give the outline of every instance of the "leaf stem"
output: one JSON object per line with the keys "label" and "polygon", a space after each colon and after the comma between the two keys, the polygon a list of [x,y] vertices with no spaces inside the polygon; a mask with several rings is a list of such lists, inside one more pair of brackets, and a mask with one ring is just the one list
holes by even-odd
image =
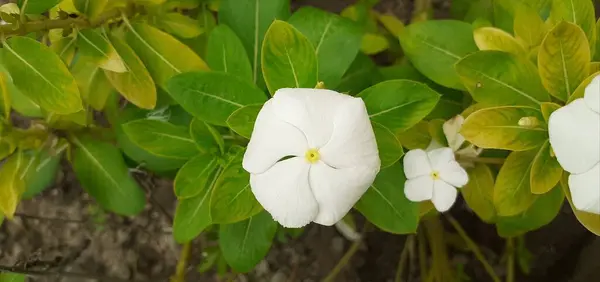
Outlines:
{"label": "leaf stem", "polygon": [[514,251],[514,240],[513,238],[509,238],[507,239],[506,248],[506,252],[508,253],[507,266],[507,271],[506,282],[514,282],[515,271],[514,268],[515,267],[514,256],[515,252]]}
{"label": "leaf stem", "polygon": [[[321,282],[331,282],[335,281],[335,278],[343,269],[350,261],[354,254],[358,251],[360,247],[363,242],[363,239],[354,241],[354,242],[337,264],[327,275]],[[364,238],[364,234],[367,232],[370,227],[370,223],[366,222],[364,227],[361,233],[361,238]]]}
{"label": "leaf stem", "polygon": [[449,215],[446,215],[446,217],[462,239],[464,240],[467,246],[473,253],[477,259],[483,266],[486,271],[494,282],[501,282],[500,278],[496,274],[492,267],[484,256],[481,252],[476,243],[470,238],[462,227],[456,219]]}
{"label": "leaf stem", "polygon": [[179,260],[176,267],[176,272],[174,276],[172,277],[171,282],[184,282],[185,280],[186,269],[188,261],[190,254],[191,245],[189,241],[182,246],[182,249],[180,255]]}

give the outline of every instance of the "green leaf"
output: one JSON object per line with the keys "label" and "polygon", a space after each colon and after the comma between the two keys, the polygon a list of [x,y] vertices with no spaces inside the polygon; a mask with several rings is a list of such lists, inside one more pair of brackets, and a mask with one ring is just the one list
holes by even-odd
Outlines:
{"label": "green leaf", "polygon": [[[0,282],[25,282],[26,278],[26,276],[22,274],[12,273],[7,272],[3,272],[1,273],[0,274]],[[0,225],[2,221],[3,220],[0,220]]]}
{"label": "green leaf", "polygon": [[406,180],[401,162],[393,165],[380,171],[372,185],[354,207],[369,220],[373,224],[384,231],[396,234],[404,234],[415,233],[418,227],[419,215],[419,207],[418,203],[412,202],[407,199],[404,193],[403,187]]}
{"label": "green leaf", "polygon": [[530,184],[530,174],[534,159],[539,150],[528,150],[530,151],[513,152],[508,156],[498,174],[494,188],[494,195],[493,202],[499,216],[514,216],[527,210],[536,199],[536,195],[531,193]]}
{"label": "green leaf", "polygon": [[337,89],[338,92],[354,95],[367,88],[384,80],[376,65],[369,56],[359,53],[349,68],[344,75]]}
{"label": "green leaf", "polygon": [[251,271],[266,255],[270,248],[277,229],[277,224],[266,211],[264,211],[246,220],[231,224],[225,224],[220,226],[219,233],[219,243],[224,257],[227,262],[236,272],[245,273]]}
{"label": "green leaf", "polygon": [[479,147],[491,149],[503,149],[517,151],[523,151],[535,148],[543,144],[548,138],[547,128],[542,115],[540,111],[530,107],[514,106],[505,106],[501,107],[487,108],[479,110],[469,115],[465,121],[461,129],[461,134],[470,142]]}
{"label": "green leaf", "polygon": [[545,23],[537,12],[537,11],[530,7],[525,5],[515,11],[514,24],[514,31],[515,37],[529,47],[534,47],[540,45],[545,36],[547,32],[547,28]]}
{"label": "green leaf", "polygon": [[77,40],[75,36],[70,36],[68,37],[63,37],[56,41],[52,43],[50,47],[61,59],[66,65],[70,65],[74,58],[76,48],[76,44]]}
{"label": "green leaf", "polygon": [[561,105],[555,103],[549,102],[545,102],[541,104],[541,111],[545,121],[548,123],[550,115],[555,111],[562,107]]}
{"label": "green leaf", "polygon": [[[564,193],[577,219],[584,227],[597,236],[600,236],[600,215],[581,211],[575,208],[573,204],[570,191],[567,182],[567,177],[563,177],[560,182]],[[566,173],[563,175],[566,176]]]}
{"label": "green leaf", "polygon": [[127,32],[126,37],[128,43],[135,52],[141,59],[156,83],[157,84],[164,87],[168,80],[175,75],[186,72],[200,70],[208,70],[206,63],[188,47],[170,35],[158,29],[142,23],[136,23],[130,24],[126,22],[129,28],[129,32]]}
{"label": "green leaf", "polygon": [[[311,7],[306,6],[299,9],[287,21],[305,35],[312,44],[316,52],[318,63],[318,79],[323,82],[328,89],[333,89],[339,85],[343,75],[350,66],[352,62],[358,53],[361,42],[362,33],[359,27],[353,22],[336,14],[330,13]],[[344,49],[339,47],[344,45]]]}
{"label": "green leaf", "polygon": [[401,20],[391,13],[386,13],[388,14],[377,14],[377,20],[393,35],[397,37],[401,34],[402,31],[405,27],[404,23]]}
{"label": "green leaf", "polygon": [[577,25],[566,22],[561,22],[550,31],[543,41],[539,50],[538,57],[538,64],[540,77],[543,84],[550,94],[562,101],[566,101],[570,95],[574,92],[579,84],[588,76],[589,72],[591,57],[588,42],[583,31]]}
{"label": "green leaf", "polygon": [[214,154],[219,153],[223,154],[225,151],[224,145],[225,146],[223,138],[219,132],[212,126],[201,120],[194,118],[190,125],[190,135],[195,142],[200,152],[205,153],[209,153]]}
{"label": "green leaf", "polygon": [[567,104],[568,104],[575,100],[579,98],[583,98],[585,93],[585,90],[590,83],[591,83],[593,79],[599,75],[600,75],[600,71],[594,73],[589,76],[581,83],[579,85],[573,93],[569,98],[567,102]]}
{"label": "green leaf", "polygon": [[396,136],[400,142],[403,146],[410,150],[417,149],[426,149],[430,143],[432,139],[429,133],[429,126],[428,122],[424,121],[417,122],[417,124],[403,132],[396,133]]}
{"label": "green leaf", "polygon": [[595,50],[596,40],[595,9],[592,1],[586,0],[552,0],[552,6],[549,19],[554,24],[565,21],[578,25],[584,32],[590,44],[589,45],[592,55]]}
{"label": "green leaf", "polygon": [[317,58],[314,48],[309,40],[290,24],[276,19],[266,32],[262,48],[262,55],[261,60],[263,73],[268,90],[273,95],[278,89],[285,88],[312,88],[316,86],[318,73]]}
{"label": "green leaf", "polygon": [[361,92],[358,96],[364,100],[366,107],[371,119],[389,129],[394,133],[403,131],[415,125],[431,112],[441,96],[424,84],[417,82],[406,80],[389,80],[375,85]]}
{"label": "green leaf", "polygon": [[517,55],[522,55],[526,54],[524,47],[510,34],[500,29],[492,27],[482,27],[474,30],[474,39],[476,44],[480,50],[495,50],[502,51],[510,53]]}
{"label": "green leaf", "polygon": [[3,60],[4,66],[9,72],[16,87],[25,95],[33,100],[46,110],[62,114],[68,114],[77,112],[83,109],[79,92],[75,80],[59,57],[47,47],[31,38],[15,36],[8,39],[3,49]]}
{"label": "green leaf", "polygon": [[81,136],[77,137],[73,136],[71,140],[76,146],[72,154],[71,163],[76,176],[84,189],[97,201],[99,205],[108,210],[121,215],[130,216],[140,213],[145,208],[145,195],[142,189],[138,184],[131,176],[119,150],[113,145],[99,141],[92,137],[88,136]]}
{"label": "green leaf", "polygon": [[476,213],[479,218],[485,222],[489,223],[494,221],[496,217],[496,213],[493,202],[494,190],[494,178],[491,170],[486,164],[477,163],[474,167],[467,169],[469,177],[469,182],[463,188],[459,189],[468,206]]}
{"label": "green leaf", "polygon": [[480,51],[470,55],[459,61],[456,65],[456,70],[461,79],[475,101],[491,106],[510,106],[521,105],[538,107],[541,102],[550,101],[549,97],[541,82],[535,66],[527,59],[523,58],[507,53],[499,51]]}
{"label": "green leaf", "polygon": [[156,106],[157,94],[156,87],[153,80],[148,71],[140,59],[132,49],[122,40],[114,36],[110,38],[113,46],[123,61],[129,72],[119,73],[105,71],[106,76],[111,83],[120,94],[126,99],[140,108],[148,109],[152,109]]}
{"label": "green leaf", "polygon": [[189,159],[199,153],[198,149],[195,142],[191,137],[188,128],[182,126],[178,126],[161,120],[143,119],[128,122],[122,125],[124,131],[131,140],[133,142],[142,148],[155,155],[164,157],[184,159]]}
{"label": "green leaf", "polygon": [[47,11],[61,2],[61,0],[18,0],[17,3],[18,4],[21,11],[24,11],[25,14],[41,14]]}
{"label": "green leaf", "polygon": [[360,50],[364,53],[368,55],[374,55],[382,52],[386,50],[390,47],[390,43],[386,37],[382,35],[373,33],[367,33],[363,35],[360,46]]}
{"label": "green leaf", "polygon": [[263,105],[261,104],[257,104],[253,105],[248,105],[238,109],[233,112],[228,118],[226,122],[229,127],[236,133],[248,139],[250,139],[254,126],[257,117]]}
{"label": "green leaf", "polygon": [[204,29],[200,27],[200,25],[198,21],[180,13],[176,12],[171,12],[161,15],[158,19],[158,24],[166,31],[179,37],[184,38],[193,38],[198,36],[204,32]]}
{"label": "green leaf", "polygon": [[64,144],[63,146],[58,148],[54,151],[43,149],[37,152],[31,154],[26,158],[24,167],[21,173],[23,179],[25,183],[25,193],[22,195],[23,199],[29,199],[35,196],[54,184],[58,172],[60,168],[60,161],[62,157],[62,152],[67,148],[68,144]]}
{"label": "green leaf", "polygon": [[562,189],[557,185],[548,193],[537,198],[531,206],[521,214],[509,217],[502,217],[498,218],[497,229],[499,235],[505,238],[516,237],[539,228],[549,223],[557,216],[564,201],[564,195]]}
{"label": "green leaf", "polygon": [[212,174],[219,165],[216,157],[208,154],[201,154],[189,160],[178,172],[174,182],[174,188],[175,194],[179,199],[190,198],[196,196],[204,190],[206,186],[213,178]]}
{"label": "green leaf", "polygon": [[89,19],[94,19],[101,14],[109,1],[107,0],[73,0],[73,3],[76,9],[80,12],[86,15]]}
{"label": "green leaf", "polygon": [[226,72],[237,76],[242,79],[252,82],[253,77],[251,64],[245,52],[244,46],[235,33],[226,25],[220,25],[211,31],[207,45],[207,62],[212,70]]}
{"label": "green leaf", "polygon": [[551,149],[549,141],[546,141],[540,148],[533,162],[531,170],[530,182],[531,192],[534,194],[545,194],[558,184],[562,175],[563,170],[555,156],[552,156]]}
{"label": "green leaf", "polygon": [[250,183],[250,175],[242,168],[242,163],[244,152],[240,151],[224,169],[223,173],[219,177],[216,182],[211,198],[211,215],[214,223],[223,224],[228,224],[243,221],[259,213],[263,209],[254,196],[251,190]]}
{"label": "green leaf", "polygon": [[74,64],[72,68],[72,72],[77,83],[84,102],[96,110],[101,111],[104,107],[108,98],[113,91],[112,86],[108,80],[104,71],[101,70],[97,65],[82,58],[79,58]]}
{"label": "green leaf", "polygon": [[402,157],[404,153],[402,146],[395,135],[387,128],[375,122],[372,122],[372,125],[377,143],[377,145],[381,162],[381,169],[392,165],[398,161]]}
{"label": "green leaf", "polygon": [[219,11],[219,23],[229,26],[237,35],[241,39],[252,65],[253,80],[255,84],[260,84],[262,80],[261,63],[261,55],[264,38],[268,28],[275,19],[284,20],[288,18],[290,13],[289,0],[258,0],[250,1],[228,0],[221,0]]}
{"label": "green leaf", "polygon": [[4,214],[8,219],[12,219],[25,188],[24,183],[20,176],[20,171],[25,164],[23,158],[22,152],[18,151],[7,159],[0,168],[0,213]]}
{"label": "green leaf", "polygon": [[87,29],[78,32],[77,37],[77,41],[78,48],[82,55],[92,61],[97,63],[99,67],[114,72],[120,73],[128,71],[123,61],[106,37],[100,33],[100,31],[91,29]]}
{"label": "green leaf", "polygon": [[230,74],[219,72],[188,72],[173,77],[167,84],[167,89],[172,98],[176,101],[187,111],[199,119],[215,125],[226,126],[226,120],[234,111],[247,105],[254,104],[259,104],[266,101],[266,97],[262,91],[255,86],[248,82]]}
{"label": "green leaf", "polygon": [[462,90],[464,87],[454,69],[454,64],[471,52],[477,51],[477,47],[473,39],[472,27],[468,23],[452,20],[434,20],[415,23],[407,26],[399,36],[401,45],[406,55],[414,66],[422,73],[430,79],[443,86]]}
{"label": "green leaf", "polygon": [[5,73],[1,71],[0,72],[0,116],[6,120],[10,120],[11,107],[11,103],[10,94],[8,86],[10,77]]}

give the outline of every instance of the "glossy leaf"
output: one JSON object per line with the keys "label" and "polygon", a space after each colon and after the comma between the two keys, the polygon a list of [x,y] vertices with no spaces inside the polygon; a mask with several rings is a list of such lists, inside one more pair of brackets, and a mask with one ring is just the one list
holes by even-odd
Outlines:
{"label": "glossy leaf", "polygon": [[494,177],[490,168],[486,164],[477,163],[474,167],[467,169],[469,177],[469,182],[463,188],[459,189],[468,206],[476,213],[479,218],[485,222],[492,222],[495,220],[496,214],[493,201],[494,192]]}
{"label": "glossy leaf", "polygon": [[74,58],[77,43],[76,45],[77,40],[75,36],[71,36],[67,37],[64,37],[52,43],[50,47],[61,59],[66,65],[70,65]]}
{"label": "glossy leaf", "polygon": [[415,233],[417,229],[419,218],[419,204],[408,200],[405,195],[403,190],[404,182],[406,181],[401,163],[397,163],[382,170],[377,176],[373,184],[361,198],[354,207],[369,220],[373,224],[384,231],[396,234],[404,234]]}
{"label": "glossy leaf", "polygon": [[600,75],[600,71],[595,73],[594,73],[586,78],[583,82],[579,84],[579,85],[573,93],[569,98],[567,102],[567,104],[579,98],[583,98],[585,93],[585,90],[592,80],[599,75]]}
{"label": "glossy leaf", "polygon": [[220,25],[211,31],[207,45],[207,62],[212,70],[226,72],[252,82],[253,77],[251,64],[245,51],[243,43],[241,41],[233,31],[227,25]]}
{"label": "glossy leaf", "polygon": [[525,5],[522,7],[516,10],[514,20],[514,33],[516,38],[522,42],[527,46],[532,47],[540,45],[545,36],[547,32],[547,28],[545,23],[535,9],[532,8]]}
{"label": "glossy leaf", "polygon": [[493,202],[499,216],[513,216],[521,213],[528,209],[537,197],[531,193],[530,184],[530,174],[534,159],[538,150],[528,150],[530,151],[513,152],[508,156],[498,174],[494,188],[494,195]]}
{"label": "glossy leaf", "polygon": [[474,30],[474,39],[476,44],[480,50],[493,50],[502,51],[519,55],[525,54],[525,50],[523,46],[510,34],[498,28],[490,27],[482,27]]}
{"label": "glossy leaf", "polygon": [[590,62],[591,58],[589,45],[584,33],[577,25],[566,22],[561,22],[550,31],[542,43],[538,55],[538,64],[540,76],[543,84],[550,94],[562,101],[566,101],[571,94],[575,91],[577,87],[589,74]]}
{"label": "glossy leaf", "polygon": [[213,154],[224,153],[225,150],[223,137],[221,135],[214,127],[210,125],[205,122],[195,118],[190,125],[190,135],[195,142],[199,151],[203,153],[208,153]]}
{"label": "glossy leaf", "polygon": [[461,129],[461,134],[470,142],[479,147],[493,149],[503,149],[517,151],[523,151],[535,148],[543,144],[548,138],[548,132],[541,112],[533,108],[516,106],[512,107],[507,106],[503,107],[486,108],[475,112],[468,116]]}
{"label": "glossy leaf", "polygon": [[226,120],[234,111],[247,105],[263,103],[267,99],[263,92],[249,82],[236,77],[230,74],[219,72],[188,72],[176,76],[171,79],[167,85],[167,89],[172,98],[176,101],[188,112],[199,119],[215,125],[226,126]]}
{"label": "glossy leaf", "polygon": [[261,104],[257,104],[255,105],[248,105],[238,109],[231,114],[228,118],[226,122],[229,128],[230,128],[236,133],[248,139],[250,139],[254,126],[257,117],[263,105]]}
{"label": "glossy leaf", "polygon": [[129,173],[128,167],[126,166],[119,150],[111,144],[99,141],[89,136],[73,136],[71,140],[76,146],[72,154],[71,163],[76,176],[82,186],[98,203],[102,207],[117,214],[129,216],[138,214],[145,208],[145,195],[142,189]]}
{"label": "glossy leaf", "polygon": [[600,236],[600,215],[586,212],[576,209],[572,202],[571,193],[568,186],[567,181],[567,177],[563,177],[560,182],[564,193],[577,219],[584,227],[597,236]]}
{"label": "glossy leaf", "polygon": [[544,194],[548,192],[559,183],[563,170],[555,156],[552,155],[549,141],[546,141],[540,148],[533,162],[531,170],[530,182],[531,192],[534,194]]}
{"label": "glossy leaf", "polygon": [[381,169],[392,165],[398,161],[402,157],[404,153],[401,145],[394,133],[387,128],[377,123],[372,122],[372,126],[374,131],[380,158],[381,162]]}
{"label": "glossy leaf", "polygon": [[384,79],[377,67],[370,57],[360,52],[344,75],[336,90],[339,92],[355,95],[367,88],[384,80]]}
{"label": "glossy leaf", "polygon": [[422,73],[430,79],[437,83],[446,87],[458,89],[465,89],[456,73],[454,66],[458,61],[468,54],[477,50],[477,47],[473,39],[472,27],[468,23],[451,20],[431,20],[412,24],[406,27],[399,36],[401,45],[406,55],[414,66]]}
{"label": "glossy leaf", "polygon": [[231,224],[225,224],[220,226],[219,233],[219,245],[223,255],[228,264],[237,272],[243,273],[251,271],[266,255],[270,248],[277,229],[277,224],[267,212],[264,211],[246,220]]}
{"label": "glossy leaf", "polygon": [[94,19],[101,14],[109,1],[110,0],[73,0],[73,3],[76,9],[80,12],[86,15],[89,19]]}
{"label": "glossy leaf", "polygon": [[24,11],[25,14],[40,14],[45,12],[57,5],[62,1],[60,0],[17,0],[17,4],[18,4],[21,11]]}
{"label": "glossy leaf", "polygon": [[371,119],[389,129],[394,133],[403,131],[415,125],[431,112],[441,96],[424,84],[417,82],[406,80],[390,80],[375,85],[361,92],[358,96],[364,100]]}
{"label": "glossy leaf", "polygon": [[428,131],[429,127],[428,122],[424,121],[420,121],[415,125],[405,131],[397,133],[396,136],[403,146],[410,150],[417,149],[426,149],[430,143],[432,139]]}
{"label": "glossy leaf", "polygon": [[529,60],[507,53],[499,51],[481,51],[472,54],[459,61],[456,65],[456,69],[461,79],[475,101],[490,106],[513,106],[518,105],[533,106],[537,107],[541,102],[545,102],[550,100],[548,95],[541,82],[536,68]]}
{"label": "glossy leaf", "polygon": [[545,102],[541,104],[541,111],[545,121],[548,123],[550,115],[555,111],[562,107],[561,105],[550,102]]}
{"label": "glossy leaf", "polygon": [[[358,52],[361,41],[361,31],[355,23],[343,17],[314,8],[306,6],[299,9],[287,21],[305,35],[312,44],[317,55],[318,65],[318,80],[323,81],[327,89],[333,89],[338,86],[343,75],[350,66]],[[344,45],[344,49],[339,47]]]}
{"label": "glossy leaf", "polygon": [[215,156],[207,154],[201,154],[189,160],[178,172],[174,182],[174,187],[175,195],[180,199],[193,197],[201,193],[212,179],[214,170],[219,166],[218,161]]}
{"label": "glossy leaf", "polygon": [[25,200],[31,198],[53,185],[60,167],[60,161],[62,156],[62,152],[67,148],[68,144],[64,144],[54,151],[43,149],[37,152],[31,152],[29,156],[26,158],[25,163],[21,172],[25,185],[25,191],[22,196]]}
{"label": "glossy leaf", "polygon": [[193,38],[198,36],[204,32],[197,20],[191,18],[187,16],[177,12],[170,12],[160,16],[158,20],[161,27],[166,31],[182,38]]}
{"label": "glossy leaf", "polygon": [[72,71],[78,85],[83,101],[94,109],[99,111],[103,109],[109,96],[113,92],[113,88],[106,76],[105,72],[100,69],[97,65],[84,59],[78,59],[73,66]]}
{"label": "glossy leaf", "polygon": [[73,77],[59,57],[49,48],[33,39],[25,37],[12,37],[6,41],[2,52],[4,66],[9,72],[16,87],[25,95],[37,103],[46,110],[62,114],[68,114],[77,112],[83,109],[79,91]]}
{"label": "glossy leaf", "polygon": [[0,72],[0,116],[6,120],[10,120],[11,106],[11,99],[8,84],[11,83],[9,76],[5,73],[1,71]]}
{"label": "glossy leaf", "polygon": [[107,38],[98,31],[90,29],[79,31],[77,36],[78,44],[78,48],[82,56],[84,56],[97,63],[101,68],[115,72],[126,72],[127,69],[122,60]]}
{"label": "glossy leaf", "polygon": [[172,158],[185,159],[189,159],[199,153],[198,149],[195,142],[191,137],[188,128],[182,126],[178,126],[164,121],[148,119],[141,119],[128,122],[122,125],[124,131],[131,140],[133,142],[142,148],[155,155]]}
{"label": "glossy leaf", "polygon": [[578,25],[584,32],[589,42],[589,47],[593,54],[594,49],[595,51],[596,39],[595,11],[592,1],[586,0],[552,0],[552,5],[549,18],[554,24],[565,21]]}
{"label": "glossy leaf", "polygon": [[318,73],[317,58],[313,47],[310,41],[295,28],[289,24],[276,19],[265,34],[262,50],[261,60],[263,73],[267,87],[270,93],[274,94],[276,90],[283,88],[312,88],[316,86]]}
{"label": "glossy leaf", "polygon": [[25,190],[24,182],[20,176],[20,171],[25,164],[24,162],[22,153],[19,150],[18,152],[9,157],[0,168],[0,212],[9,219],[12,219],[21,198],[21,196]]}
{"label": "glossy leaf", "polygon": [[367,33],[363,35],[360,46],[360,50],[365,54],[370,55],[374,55],[382,52],[386,50],[390,47],[390,43],[386,37],[382,35],[373,33]]}

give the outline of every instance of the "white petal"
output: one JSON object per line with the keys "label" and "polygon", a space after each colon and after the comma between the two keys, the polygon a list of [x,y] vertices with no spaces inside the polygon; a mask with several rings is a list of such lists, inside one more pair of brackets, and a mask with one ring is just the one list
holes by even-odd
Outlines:
{"label": "white petal", "polygon": [[440,178],[447,183],[455,187],[461,187],[467,184],[469,179],[467,172],[463,169],[459,163],[455,161],[450,161],[447,165],[440,169],[439,174]]}
{"label": "white petal", "polygon": [[338,93],[334,91],[322,89],[292,88],[284,88],[276,91],[273,98],[275,106],[274,109],[277,116],[301,130],[307,137],[310,148],[320,148],[330,139],[334,126],[333,120],[341,105],[348,100],[353,99],[351,96]]}
{"label": "white petal", "polygon": [[304,226],[313,221],[318,213],[318,205],[309,186],[308,173],[311,165],[302,157],[295,157],[276,163],[272,168],[261,174],[251,174],[250,181],[251,189],[259,203],[268,211],[275,220],[279,222],[282,226],[290,228],[298,228]]}
{"label": "white petal", "polygon": [[562,167],[568,172],[578,174],[586,171],[600,161],[600,115],[588,108],[583,99],[576,99],[576,100],[552,113],[549,119],[549,140],[557,158]]}
{"label": "white petal", "polygon": [[377,145],[372,126],[367,113],[366,108],[362,99],[351,97],[342,104],[338,105],[339,109],[336,114],[333,121],[334,126],[332,136],[328,143],[320,149],[321,159],[327,164],[336,168],[346,168],[358,166],[376,167],[380,167],[380,162]]}
{"label": "white petal", "polygon": [[405,196],[411,201],[415,202],[419,202],[432,199],[433,195],[434,181],[430,175],[425,175],[416,178],[407,180],[404,187]]}
{"label": "white petal", "polygon": [[453,153],[452,149],[448,148],[449,147],[445,147],[426,152],[428,157],[433,171],[441,171],[450,164],[455,161],[454,153]]}
{"label": "white petal", "polygon": [[440,212],[444,212],[450,209],[454,203],[456,199],[458,193],[456,188],[443,181],[438,180],[434,182],[432,202],[437,210]]}
{"label": "white petal", "polygon": [[314,222],[324,225],[332,225],[342,219],[367,190],[373,182],[380,168],[368,167],[364,166],[351,168],[336,169],[329,166],[322,161],[312,165],[309,173],[310,185],[314,196],[319,205],[319,212]]}
{"label": "white petal", "polygon": [[588,107],[592,110],[599,114],[600,114],[600,75],[594,78],[590,84],[586,87],[585,92],[584,99]]}
{"label": "white petal", "polygon": [[569,185],[572,196],[573,203],[576,209],[596,214],[600,214],[600,162],[593,167],[593,168],[586,172],[579,174],[571,174],[569,178]]}
{"label": "white petal", "polygon": [[421,176],[427,176],[429,177],[432,172],[432,170],[427,154],[424,150],[419,149],[411,150],[405,154],[403,162],[404,167],[404,171],[407,179],[412,179]]}
{"label": "white petal", "polygon": [[453,151],[457,151],[465,141],[465,138],[459,133],[462,126],[464,122],[464,118],[460,115],[458,115],[453,118],[447,121],[443,125],[443,131],[446,137],[449,146]]}
{"label": "white petal", "polygon": [[304,134],[292,125],[280,119],[274,114],[273,109],[274,105],[272,99],[267,101],[259,113],[246,151],[243,160],[243,167],[246,171],[256,174],[263,173],[272,166],[279,160],[287,156],[303,156],[308,148],[307,142]]}

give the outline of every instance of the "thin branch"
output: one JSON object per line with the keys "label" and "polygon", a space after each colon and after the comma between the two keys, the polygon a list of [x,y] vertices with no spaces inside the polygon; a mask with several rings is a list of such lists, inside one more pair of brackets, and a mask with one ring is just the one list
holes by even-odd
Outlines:
{"label": "thin branch", "polygon": [[401,253],[400,258],[395,277],[395,282],[401,282],[405,267],[409,254],[409,250],[414,243],[415,237],[414,235],[409,235],[405,241],[405,243],[403,249]]}

